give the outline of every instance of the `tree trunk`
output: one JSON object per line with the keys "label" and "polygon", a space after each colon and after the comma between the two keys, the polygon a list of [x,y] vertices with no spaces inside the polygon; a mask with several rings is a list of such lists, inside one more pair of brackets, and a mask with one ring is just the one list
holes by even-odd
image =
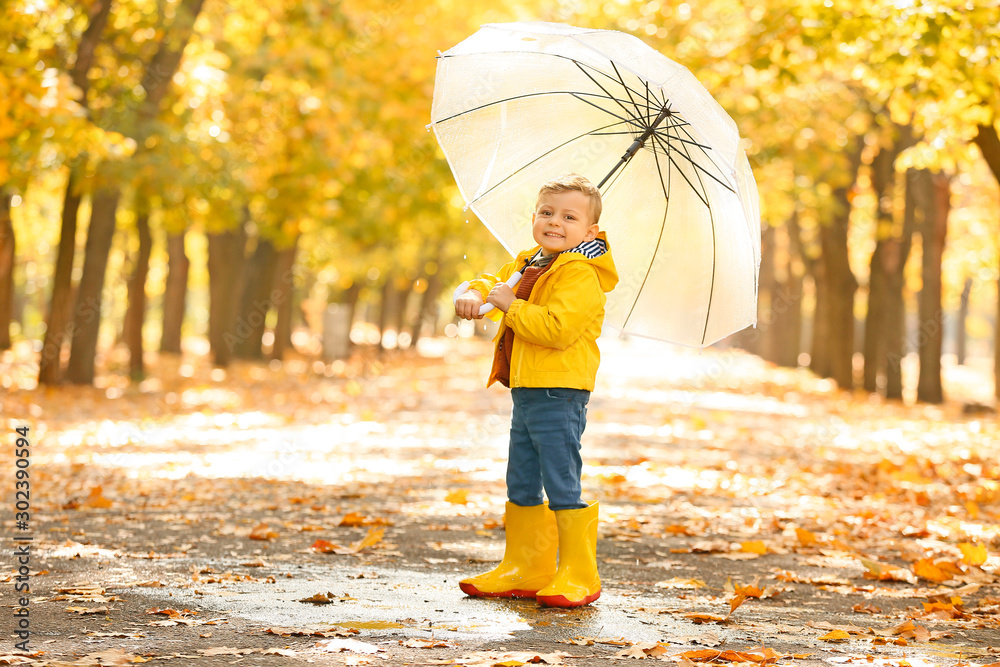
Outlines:
{"label": "tree trunk", "polygon": [[209,318],[209,339],[213,357],[213,362],[216,366],[225,367],[230,363],[238,340],[232,333],[236,312],[237,297],[243,292],[240,282],[246,242],[246,233],[244,224],[235,229],[220,233],[208,234],[208,264],[210,297]]}
{"label": "tree trunk", "polygon": [[960,299],[960,304],[956,326],[956,363],[959,365],[964,365],[966,360],[967,352],[967,338],[966,325],[969,312],[971,289],[973,284],[973,280],[967,277],[963,284],[963,288]]}
{"label": "tree trunk", "polygon": [[856,181],[861,162],[863,139],[858,138],[848,156],[850,177],[846,183],[833,189],[833,212],[829,222],[820,225],[819,234],[822,252],[819,263],[823,266],[819,272],[821,285],[817,284],[817,331],[825,337],[818,338],[814,335],[813,353],[823,348],[822,366],[814,366],[813,370],[822,376],[834,379],[842,389],[853,389],[854,318],[854,300],[857,287],[857,281],[850,267],[848,241],[851,206],[849,198],[850,190]]}
{"label": "tree trunk", "polygon": [[810,361],[809,368],[817,375],[821,377],[831,377],[831,352],[827,342],[830,337],[830,322],[827,313],[828,308],[827,303],[828,282],[826,277],[827,269],[823,261],[819,258],[811,264],[811,273],[814,289],[814,306],[812,320],[812,333],[810,347]]}
{"label": "tree trunk", "polygon": [[135,383],[145,378],[143,359],[143,344],[142,333],[145,317],[147,299],[145,289],[152,246],[152,239],[149,226],[149,214],[145,211],[139,211],[136,218],[136,226],[139,238],[138,253],[127,284],[128,304],[125,317],[124,338],[130,353],[130,377]]}
{"label": "tree trunk", "polygon": [[928,187],[925,213],[921,230],[923,244],[922,277],[923,281],[919,301],[919,349],[920,367],[917,400],[930,403],[940,403],[944,400],[941,375],[941,360],[943,344],[942,273],[942,258],[947,230],[947,220],[950,208],[950,182],[948,177],[940,172],[932,175],[927,174]]}
{"label": "tree trunk", "polygon": [[[93,384],[94,364],[101,320],[101,295],[111,241],[115,228],[115,217],[120,191],[118,183],[112,183],[94,193],[83,275],[80,282],[74,319],[74,327],[67,378],[75,384]],[[136,111],[121,120],[120,129],[127,131],[134,128],[132,133],[137,145],[137,153],[144,150],[146,137],[151,131],[162,100],[179,66],[184,50],[193,32],[195,20],[205,0],[182,0],[176,11],[176,17],[169,29],[164,32],[156,53],[144,72],[141,84],[145,91],[145,97]]]}
{"label": "tree trunk", "polygon": [[268,311],[275,305],[270,293],[274,278],[277,255],[271,241],[262,237],[258,237],[256,247],[252,255],[243,264],[242,290],[239,302],[239,308],[234,330],[235,340],[233,353],[237,358],[255,360],[263,359],[262,340]]}
{"label": "tree trunk", "polygon": [[274,332],[274,341],[271,353],[271,358],[280,360],[284,358],[286,350],[292,348],[291,338],[293,306],[295,291],[295,260],[297,252],[298,237],[296,235],[291,246],[279,252],[276,265],[276,278],[272,292],[277,309],[277,319]]}
{"label": "tree trunk", "polygon": [[794,211],[785,226],[787,237],[787,276],[780,294],[783,299],[779,302],[778,318],[782,333],[780,346],[775,360],[779,365],[792,368],[798,367],[802,344],[804,279],[808,266],[801,240],[801,231],[798,220],[798,213]]}
{"label": "tree trunk", "polygon": [[[974,140],[981,151],[995,178],[1000,185],[1000,141],[995,126],[991,125],[980,125],[976,136]],[[995,397],[1000,401],[1000,280],[998,280],[998,306],[996,315],[994,368]]]}
{"label": "tree trunk", "polygon": [[390,273],[386,277],[381,289],[380,295],[378,319],[377,324],[380,336],[379,347],[380,352],[384,352],[387,348],[386,346],[387,342],[386,335],[392,321],[395,319],[395,305],[397,294],[395,283],[396,279],[394,275]]}
{"label": "tree trunk", "polygon": [[70,71],[70,75],[73,82],[82,92],[80,103],[87,108],[87,94],[89,87],[89,80],[88,73],[94,61],[96,48],[100,41],[100,36],[107,22],[113,0],[97,0],[91,9],[92,13],[90,21],[82,36],[77,48],[76,58]]}
{"label": "tree trunk", "polygon": [[761,262],[759,284],[758,321],[756,328],[745,330],[741,345],[745,349],[773,363],[796,368],[800,351],[802,326],[802,274],[799,254],[799,231],[796,217],[794,213],[785,225],[780,227],[766,227],[762,232]]}
{"label": "tree trunk", "polygon": [[115,229],[115,221],[120,192],[117,187],[99,189],[92,197],[92,210],[86,245],[83,272],[78,288],[73,323],[70,358],[66,378],[73,384],[93,384],[94,368],[100,326],[104,282],[108,258]]}
{"label": "tree trunk", "polygon": [[904,273],[912,245],[912,239],[916,226],[916,202],[912,177],[913,169],[904,174],[895,175],[904,189],[905,201],[901,236],[883,245],[883,262],[887,283],[887,297],[885,321],[886,333],[886,357],[885,361],[886,389],[886,399],[903,400],[902,360],[908,352],[907,348],[905,288],[905,277]]}
{"label": "tree trunk", "polygon": [[79,207],[82,195],[77,191],[79,178],[78,167],[73,166],[70,170],[62,207],[60,237],[49,308],[47,315],[45,336],[39,362],[38,384],[53,385],[59,384],[61,380],[61,357],[63,346],[73,336],[73,325],[71,311],[73,298],[72,273],[74,260]]}
{"label": "tree trunk", "polygon": [[[823,252],[822,261],[824,265],[825,292],[824,296],[826,311],[822,316],[826,318],[828,357],[828,377],[833,378],[842,389],[853,389],[854,319],[854,299],[858,284],[849,265],[847,237],[849,222],[849,209],[839,214],[830,224],[821,227],[820,236]],[[838,198],[846,208],[846,188],[842,188],[844,195]]]}
{"label": "tree trunk", "polygon": [[880,149],[871,166],[871,180],[877,207],[875,226],[876,245],[870,260],[868,296],[864,333],[863,354],[864,359],[863,386],[866,391],[876,394],[879,390],[879,377],[884,371],[887,349],[886,338],[887,330],[886,316],[888,308],[888,283],[883,256],[886,251],[884,247],[885,242],[893,237],[893,226],[892,187],[894,183],[894,163],[899,151],[895,141],[892,147]]}
{"label": "tree trunk", "polygon": [[428,331],[430,335],[434,336],[438,313],[437,300],[443,287],[440,270],[426,276],[427,286],[421,297],[420,307],[412,327],[412,340],[411,345],[415,346],[421,337]]}
{"label": "tree trunk", "polygon": [[163,298],[163,316],[160,353],[181,353],[181,340],[190,262],[185,252],[185,231],[175,235],[169,235],[167,239],[168,261],[168,269]]}
{"label": "tree trunk", "polygon": [[16,240],[11,218],[11,205],[13,195],[4,188],[0,188],[0,350],[6,350],[11,348],[10,325],[13,313],[14,289],[13,275],[16,253]]}
{"label": "tree trunk", "polygon": [[887,354],[886,335],[887,331],[886,318],[888,307],[888,289],[887,278],[882,268],[883,242],[880,238],[870,259],[870,267],[867,308],[865,321],[863,351],[864,362],[863,377],[863,388],[869,393],[879,393],[879,377],[884,371],[883,362]]}
{"label": "tree trunk", "polygon": [[[71,165],[62,206],[60,237],[42,351],[40,355],[38,384],[55,385],[61,381],[61,358],[63,346],[73,335],[73,325],[71,313],[73,296],[72,275],[75,254],[78,213],[81,197],[79,191],[79,171],[81,161]],[[98,0],[90,21],[80,40],[75,61],[70,71],[71,79],[81,92],[80,103],[84,108],[88,107],[87,93],[89,89],[88,73],[93,63],[95,51],[110,13],[112,0]]]}
{"label": "tree trunk", "polygon": [[741,338],[741,347],[752,354],[758,355],[767,361],[774,362],[778,345],[774,306],[777,290],[777,282],[775,277],[776,231],[774,227],[765,224],[761,231],[761,262],[759,272],[757,325]]}
{"label": "tree trunk", "polygon": [[775,363],[783,367],[796,368],[799,364],[799,357],[801,349],[802,319],[803,277],[801,273],[792,271],[789,275],[788,280],[779,285],[778,296],[777,324],[779,335],[779,346],[775,355]]}
{"label": "tree trunk", "polygon": [[[332,341],[332,348],[339,350],[347,351],[351,350],[354,344],[350,337],[350,333],[357,310],[357,306],[363,285],[361,281],[353,280],[350,285],[343,289],[338,293],[332,293],[328,295],[328,303],[335,304],[344,309],[344,318],[346,318],[346,323],[344,333],[347,337],[347,341]],[[349,353],[344,355],[349,356]]]}
{"label": "tree trunk", "polygon": [[[897,223],[895,204],[898,178],[894,166],[899,154],[915,142],[909,126],[896,125],[892,146],[881,149],[873,161],[871,169],[872,186],[877,204],[875,227],[876,246],[870,261],[869,299],[864,332],[864,388],[873,394],[888,385],[890,333],[898,323],[890,322],[890,317],[905,316],[905,305],[895,299],[902,299],[902,270],[909,252],[911,227]],[[895,359],[897,370],[899,359]]]}
{"label": "tree trunk", "polygon": [[405,279],[397,280],[395,288],[396,293],[394,317],[393,316],[392,325],[395,329],[397,333],[397,339],[404,332],[407,318],[406,318],[410,297],[413,292],[414,281]]}

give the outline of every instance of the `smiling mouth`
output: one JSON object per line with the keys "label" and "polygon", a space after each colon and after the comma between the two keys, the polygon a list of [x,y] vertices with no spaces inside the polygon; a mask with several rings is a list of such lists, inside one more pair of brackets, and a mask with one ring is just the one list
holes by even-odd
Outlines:
{"label": "smiling mouth", "polygon": [[550,232],[545,233],[545,236],[555,238],[563,238],[563,236],[561,235]]}

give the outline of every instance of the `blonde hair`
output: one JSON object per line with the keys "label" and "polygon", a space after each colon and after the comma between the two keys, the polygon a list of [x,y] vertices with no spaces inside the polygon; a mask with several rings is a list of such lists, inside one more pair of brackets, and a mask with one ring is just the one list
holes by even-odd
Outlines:
{"label": "blonde hair", "polygon": [[540,189],[538,195],[539,200],[544,195],[572,191],[578,191],[587,196],[590,202],[590,208],[592,220],[591,225],[597,224],[602,211],[602,203],[601,194],[598,188],[584,176],[574,173],[570,173],[551,180],[543,184]]}

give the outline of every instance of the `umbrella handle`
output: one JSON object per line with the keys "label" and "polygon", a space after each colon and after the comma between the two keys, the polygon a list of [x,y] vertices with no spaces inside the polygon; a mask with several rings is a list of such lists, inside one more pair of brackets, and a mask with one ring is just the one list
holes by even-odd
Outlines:
{"label": "umbrella handle", "polygon": [[[456,299],[469,289],[469,282],[465,281],[457,287],[453,295],[453,303],[458,300]],[[522,276],[522,272],[514,272],[506,282],[509,287],[513,289],[518,283]],[[484,315],[495,308],[494,304],[484,303],[479,310],[479,315]]]}

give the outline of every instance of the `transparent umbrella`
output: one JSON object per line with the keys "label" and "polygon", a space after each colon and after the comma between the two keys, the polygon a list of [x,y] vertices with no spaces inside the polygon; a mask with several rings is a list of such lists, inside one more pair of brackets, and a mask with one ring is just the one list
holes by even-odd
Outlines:
{"label": "transparent umbrella", "polygon": [[604,206],[600,222],[613,250],[621,281],[608,298],[606,322],[623,332],[702,347],[755,323],[760,255],[760,228],[757,189],[734,122],[687,69],[632,36],[618,31],[584,29],[560,24],[534,22],[487,25],[438,57],[431,124],[467,204],[511,254],[534,245],[530,222],[540,184],[568,172],[581,173],[600,187]]}

